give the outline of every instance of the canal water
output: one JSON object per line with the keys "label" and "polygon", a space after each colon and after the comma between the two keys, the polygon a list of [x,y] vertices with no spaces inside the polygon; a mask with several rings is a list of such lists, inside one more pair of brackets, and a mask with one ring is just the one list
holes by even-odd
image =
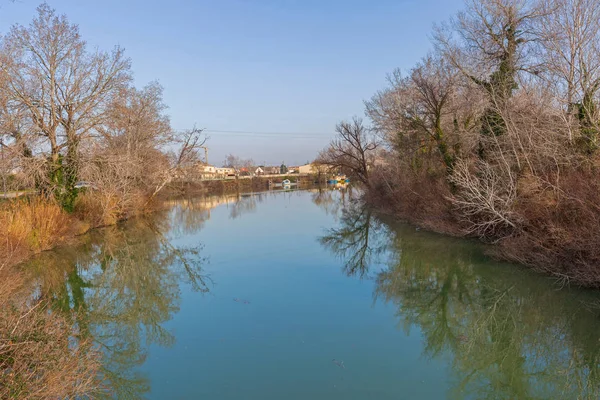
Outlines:
{"label": "canal water", "polygon": [[52,298],[55,311],[73,314],[81,331],[92,337],[104,353],[103,376],[118,398],[179,399],[523,399],[598,398],[600,378],[600,297],[594,292],[559,287],[553,279],[486,257],[484,248],[475,243],[420,231],[408,225],[386,221],[360,204],[350,189],[275,192],[172,201],[163,212],[87,234],[78,244],[41,255],[29,265],[39,273],[39,294]]}

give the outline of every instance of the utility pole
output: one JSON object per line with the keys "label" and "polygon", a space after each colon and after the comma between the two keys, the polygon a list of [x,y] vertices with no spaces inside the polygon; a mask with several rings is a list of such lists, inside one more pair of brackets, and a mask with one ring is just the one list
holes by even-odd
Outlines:
{"label": "utility pole", "polygon": [[[2,170],[1,173],[2,173],[2,177],[3,189],[4,197],[7,198],[7,182],[6,171]],[[0,138],[0,143],[1,161],[3,169],[4,169],[4,145],[3,138]],[[8,167],[7,170],[9,169]]]}
{"label": "utility pole", "polygon": [[208,148],[205,146],[200,146],[200,148],[203,148],[205,152],[205,162],[207,166],[208,164]]}

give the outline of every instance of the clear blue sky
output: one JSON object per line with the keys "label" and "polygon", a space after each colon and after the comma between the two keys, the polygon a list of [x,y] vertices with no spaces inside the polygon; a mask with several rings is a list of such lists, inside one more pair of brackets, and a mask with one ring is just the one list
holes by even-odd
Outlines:
{"label": "clear blue sky", "polygon": [[[364,116],[363,101],[385,85],[385,76],[397,67],[408,69],[430,49],[429,37],[433,23],[446,20],[463,6],[463,0],[109,0],[98,1],[77,0],[49,0],[48,4],[80,26],[82,34],[89,44],[107,50],[116,45],[123,46],[133,62],[136,84],[140,86],[157,79],[165,88],[165,96],[174,129],[185,129],[194,125],[211,130],[279,133],[275,135],[210,132],[209,161],[219,165],[229,152],[258,162],[298,164],[314,158],[317,152],[332,138],[336,122],[354,115]],[[15,4],[4,0],[0,9],[0,30],[4,33],[14,23],[29,24],[40,1],[18,0]]]}

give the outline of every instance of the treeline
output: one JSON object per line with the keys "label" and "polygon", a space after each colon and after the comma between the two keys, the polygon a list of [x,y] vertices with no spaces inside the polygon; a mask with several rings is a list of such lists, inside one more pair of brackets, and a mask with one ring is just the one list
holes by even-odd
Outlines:
{"label": "treeline", "polygon": [[201,130],[193,129],[176,135],[171,128],[163,98],[163,89],[156,81],[141,88],[134,87],[130,61],[121,48],[104,51],[91,48],[80,35],[79,27],[43,3],[37,10],[37,15],[28,26],[14,25],[0,40],[0,193],[7,194],[17,190],[33,191],[33,195],[22,199],[0,201],[0,398],[84,398],[107,394],[102,374],[102,354],[92,340],[70,316],[56,311],[48,298],[31,298],[31,271],[14,266],[34,254],[54,247],[95,226],[108,225],[151,209],[153,201],[172,181],[186,178],[199,158],[198,151],[205,139]]}
{"label": "treeline", "polygon": [[[38,192],[54,200],[69,213],[86,202],[96,224],[109,224],[140,209],[172,179],[181,174],[181,167],[197,160],[197,148],[202,142],[201,131],[193,130],[175,136],[170,126],[160,84],[153,82],[140,89],[133,85],[131,62],[120,47],[105,51],[90,48],[81,36],[78,27],[43,3],[37,10],[37,16],[28,26],[14,25],[2,39],[0,45],[0,133],[2,190],[35,188]],[[94,194],[83,201],[80,197],[82,187],[93,188]]]}
{"label": "treeline", "polygon": [[389,85],[366,102],[366,113],[372,123],[371,131],[358,121],[338,125],[339,138],[318,157],[321,162],[342,166],[366,183],[368,200],[388,211],[434,230],[463,235],[472,235],[497,245],[498,252],[506,258],[538,268],[567,282],[600,287],[600,184],[597,178],[600,165],[600,97],[600,2],[594,0],[468,0],[465,9],[448,22],[435,27],[432,35],[433,50],[409,71],[395,71],[389,78]]}

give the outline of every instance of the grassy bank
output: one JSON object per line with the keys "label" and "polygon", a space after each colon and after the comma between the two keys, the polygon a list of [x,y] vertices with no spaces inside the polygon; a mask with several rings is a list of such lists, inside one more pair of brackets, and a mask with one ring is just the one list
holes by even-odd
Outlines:
{"label": "grassy bank", "polygon": [[7,201],[0,204],[0,235],[3,239],[0,248],[0,258],[4,267],[8,267],[23,261],[35,253],[50,249],[63,242],[75,232],[74,228],[76,219],[65,212],[53,202],[36,198]]}
{"label": "grassy bank", "polygon": [[[32,290],[30,272],[18,265],[34,255],[68,243],[91,228],[108,225],[153,209],[152,203],[131,203],[127,208],[123,202],[98,193],[89,193],[78,196],[74,212],[68,213],[53,200],[39,196],[9,200],[0,203],[0,315],[0,399],[87,398],[105,390],[98,374],[100,369],[101,355],[89,340],[80,336],[75,323],[69,316],[53,312],[48,299],[31,297]],[[131,208],[134,204],[140,208]]]}
{"label": "grassy bank", "polygon": [[139,198],[134,204],[125,205],[117,199],[107,198],[101,193],[87,193],[79,196],[76,203],[74,212],[69,213],[59,206],[55,200],[36,196],[5,201],[0,204],[0,236],[2,240],[0,247],[0,265],[7,267],[13,266],[22,262],[36,254],[66,243],[75,236],[82,234],[95,227],[111,225],[134,216],[153,210],[153,203],[148,203]]}
{"label": "grassy bank", "polygon": [[37,198],[5,202],[0,205],[0,236],[2,240],[0,253],[0,399],[13,399],[81,398],[101,390],[98,374],[100,363],[100,355],[89,342],[79,336],[73,322],[59,313],[50,312],[48,301],[42,298],[32,298],[29,271],[19,268],[15,265],[37,253],[50,249],[65,242],[76,233],[80,225],[74,217],[66,213],[54,203]]}
{"label": "grassy bank", "polygon": [[291,175],[278,177],[277,179],[256,177],[249,179],[217,180],[174,182],[162,192],[160,197],[149,200],[148,196],[140,193],[126,197],[115,196],[101,191],[91,191],[78,195],[72,214],[63,210],[54,199],[48,199],[37,196],[0,201],[0,237],[2,241],[0,246],[0,265],[15,266],[36,254],[66,243],[76,236],[84,233],[93,228],[112,225],[121,221],[155,210],[162,199],[170,197],[183,196],[219,195],[223,194],[262,191],[269,189],[269,182],[280,183],[284,178],[294,182],[298,180],[301,185],[312,185],[315,177]]}

